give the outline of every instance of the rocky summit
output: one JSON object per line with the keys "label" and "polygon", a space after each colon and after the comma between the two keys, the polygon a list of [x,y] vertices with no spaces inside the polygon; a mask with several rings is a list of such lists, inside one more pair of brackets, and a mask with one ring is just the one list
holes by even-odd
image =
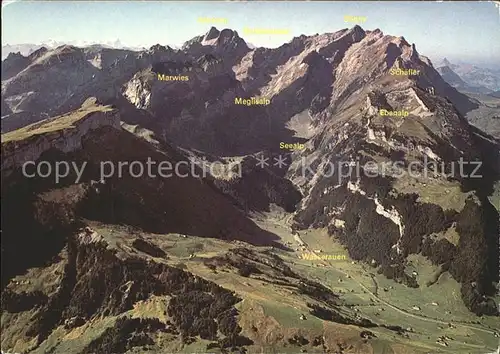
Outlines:
{"label": "rocky summit", "polygon": [[[500,324],[498,307],[500,210],[500,144],[490,83],[482,88],[448,60],[439,68],[406,38],[355,25],[329,33],[296,36],[273,48],[250,45],[241,31],[213,26],[177,48],[159,44],[138,50],[97,45],[41,47],[27,55],[12,52],[2,62],[2,125],[1,353],[300,353],[483,353],[497,349]],[[245,34],[277,36],[289,33],[283,29],[255,29]],[[220,21],[232,25],[228,19],[202,16],[200,22]]]}

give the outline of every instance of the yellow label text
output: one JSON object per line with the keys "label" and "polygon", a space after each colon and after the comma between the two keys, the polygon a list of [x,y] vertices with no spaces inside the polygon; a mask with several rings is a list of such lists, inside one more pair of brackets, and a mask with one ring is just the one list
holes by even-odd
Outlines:
{"label": "yellow label text", "polygon": [[382,116],[388,116],[403,117],[407,117],[409,114],[409,112],[404,110],[396,111],[390,111],[383,109],[381,109],[379,113],[381,117]]}
{"label": "yellow label text", "polygon": [[362,23],[366,22],[367,18],[363,16],[356,16],[346,15],[344,16],[344,20],[345,22],[358,23]]}
{"label": "yellow label text", "polygon": [[390,69],[390,75],[401,76],[411,76],[418,75],[420,74],[420,70],[414,69],[406,69],[408,70],[400,69]]}
{"label": "yellow label text", "polygon": [[199,17],[198,20],[198,22],[203,23],[217,23],[226,24],[229,22],[227,18],[223,18],[205,17]]}
{"label": "yellow label text", "polygon": [[157,78],[158,78],[159,81],[188,81],[189,79],[189,77],[180,75],[170,76],[162,74],[158,74]]}
{"label": "yellow label text", "polygon": [[239,98],[235,98],[234,104],[250,106],[255,105],[266,105],[270,104],[270,100],[266,98],[262,98],[254,97],[248,99],[244,99],[240,97]]}
{"label": "yellow label text", "polygon": [[289,144],[282,142],[280,142],[280,149],[298,150],[303,150],[305,147],[305,145],[300,143],[289,143]]}
{"label": "yellow label text", "polygon": [[256,34],[265,35],[283,35],[290,34],[290,30],[288,29],[276,29],[256,28],[250,28],[246,27],[243,29],[243,33],[247,35],[258,35]]}
{"label": "yellow label text", "polygon": [[347,259],[346,255],[340,254],[324,254],[326,255],[317,254],[310,252],[312,253],[303,253],[300,258],[302,259],[309,260],[347,260]]}

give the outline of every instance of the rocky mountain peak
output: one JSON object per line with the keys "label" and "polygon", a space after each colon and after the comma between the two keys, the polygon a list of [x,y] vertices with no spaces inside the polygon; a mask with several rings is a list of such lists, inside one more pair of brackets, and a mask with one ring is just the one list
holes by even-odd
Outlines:
{"label": "rocky mountain peak", "polygon": [[20,52],[14,53],[10,52],[6,59],[2,61],[2,81],[10,78],[18,73],[28,66],[30,62],[30,59],[22,55]]}
{"label": "rocky mountain peak", "polygon": [[358,40],[362,39],[366,34],[362,27],[358,26],[360,25],[356,25],[350,30],[359,38]]}
{"label": "rocky mountain peak", "polygon": [[211,40],[216,38],[220,35],[220,31],[215,27],[212,26],[208,32],[206,34],[203,39],[204,41]]}
{"label": "rocky mountain peak", "polygon": [[398,43],[402,46],[406,47],[410,47],[411,46],[405,38],[404,36],[401,36],[397,38]]}
{"label": "rocky mountain peak", "polygon": [[451,67],[452,65],[451,61],[450,63],[449,60],[446,58],[444,58],[442,62],[444,66],[446,66]]}
{"label": "rocky mountain peak", "polygon": [[17,53],[10,52],[5,60],[7,61],[8,60],[14,60],[22,58],[26,58],[19,52],[15,52]]}
{"label": "rocky mountain peak", "polygon": [[49,51],[49,49],[44,46],[43,46],[38,49],[32,52],[28,57],[31,61],[33,61],[37,59]]}
{"label": "rocky mountain peak", "polygon": [[60,54],[65,54],[70,53],[77,52],[81,51],[81,49],[73,45],[64,44],[56,48],[57,53]]}
{"label": "rocky mountain peak", "polygon": [[167,47],[159,44],[155,44],[149,48],[149,52],[152,53],[161,52],[165,52],[167,51]]}
{"label": "rocky mountain peak", "polygon": [[414,43],[411,46],[411,50],[410,59],[415,60],[419,59],[419,54]]}
{"label": "rocky mountain peak", "polygon": [[295,37],[288,43],[283,44],[280,48],[289,48],[293,50],[297,50],[305,47],[306,43],[309,39],[310,37],[304,35],[300,35],[302,36]]}
{"label": "rocky mountain peak", "polygon": [[349,29],[343,31],[344,33],[341,31],[337,33],[341,33],[341,37],[345,37],[349,38],[354,42],[358,42],[362,40],[366,35],[367,34],[363,28],[356,24],[353,28]]}
{"label": "rocky mountain peak", "polygon": [[228,42],[232,40],[242,40],[244,43],[244,40],[238,35],[237,31],[234,31],[230,29],[223,29],[220,34],[219,39],[219,44],[220,42],[224,43]]}
{"label": "rocky mountain peak", "polygon": [[237,31],[232,30],[227,28],[220,31],[215,27],[211,27],[211,29],[206,33],[201,42],[202,45],[222,46],[226,46],[232,43],[235,46],[243,46],[249,49],[244,40],[238,35]]}
{"label": "rocky mountain peak", "polygon": [[42,55],[41,53],[33,58],[31,65],[42,65],[46,67],[63,64],[64,65],[71,65],[77,62],[85,61],[85,54],[83,49],[75,46],[69,45],[62,45],[53,50],[49,50]]}

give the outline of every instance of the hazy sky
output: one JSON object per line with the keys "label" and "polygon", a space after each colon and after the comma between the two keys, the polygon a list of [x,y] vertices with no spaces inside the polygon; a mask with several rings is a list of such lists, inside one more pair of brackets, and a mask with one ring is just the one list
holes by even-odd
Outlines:
{"label": "hazy sky", "polygon": [[[2,13],[2,44],[38,43],[50,40],[80,42],[108,42],[120,39],[123,44],[131,46],[149,46],[156,43],[178,45],[195,36],[205,33],[212,25],[197,22],[198,17],[215,17],[228,19],[228,25],[214,25],[220,29],[226,27],[236,30],[246,41],[258,46],[275,47],[289,41],[295,36],[337,31],[355,25],[344,21],[344,15],[363,16],[368,20],[360,26],[366,29],[380,28],[385,34],[402,35],[411,43],[415,43],[421,54],[436,58],[443,57],[500,61],[500,12],[492,2],[258,2],[212,2],[98,1],[34,1],[30,2],[18,1],[4,7]],[[290,35],[243,35],[243,27],[285,29],[290,30]]]}

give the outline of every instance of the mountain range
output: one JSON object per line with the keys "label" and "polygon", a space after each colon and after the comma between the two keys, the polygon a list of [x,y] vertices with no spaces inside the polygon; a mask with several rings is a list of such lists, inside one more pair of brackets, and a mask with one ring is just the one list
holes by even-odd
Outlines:
{"label": "mountain range", "polygon": [[28,56],[33,52],[43,47],[49,48],[53,49],[65,44],[70,45],[78,46],[80,47],[84,46],[97,45],[101,46],[105,48],[126,49],[131,50],[143,50],[143,47],[135,47],[127,46],[123,45],[119,39],[113,41],[109,41],[101,43],[85,41],[80,41],[66,42],[53,40],[49,40],[40,44],[29,44],[31,43],[16,44],[12,45],[8,44],[2,45],[2,60],[5,60],[7,56],[11,53],[19,53],[24,56]]}
{"label": "mountain range", "polygon": [[[468,122],[466,116],[480,108],[481,102],[459,91],[480,75],[477,69],[466,72],[451,65],[438,69],[403,37],[355,26],[330,33],[296,37],[277,48],[251,48],[235,30],[211,28],[207,33],[196,36],[177,49],[159,44],[140,51],[92,46],[61,45],[55,48],[42,47],[27,55],[10,53],[2,63],[2,198],[7,210],[2,210],[2,351],[38,353],[279,352],[396,353],[480,353],[497,348],[500,325],[496,290],[499,280],[500,140]],[[45,164],[56,171],[64,160],[86,168],[81,175],[72,170],[57,180],[37,174],[26,178],[26,163]],[[130,168],[150,161],[184,167],[168,178],[149,177]],[[103,166],[130,166],[103,177]]]}
{"label": "mountain range", "polygon": [[[492,91],[496,91],[500,89],[500,69],[486,68],[468,63],[453,64],[448,59],[444,58],[441,62],[438,62],[437,67],[445,80],[453,86],[465,91],[476,93],[488,93]],[[461,79],[457,80],[457,75]]]}

